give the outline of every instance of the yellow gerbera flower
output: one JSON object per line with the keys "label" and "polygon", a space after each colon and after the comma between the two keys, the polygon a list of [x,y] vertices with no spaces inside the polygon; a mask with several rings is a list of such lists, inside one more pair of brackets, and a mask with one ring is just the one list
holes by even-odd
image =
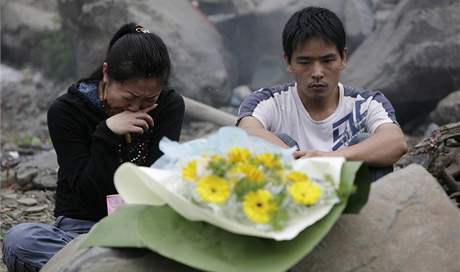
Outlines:
{"label": "yellow gerbera flower", "polygon": [[254,165],[247,163],[243,163],[245,164],[240,164],[235,167],[231,172],[231,174],[242,174],[248,179],[251,181],[255,182],[259,182],[263,181],[264,177],[264,173]]}
{"label": "yellow gerbera flower", "polygon": [[320,186],[315,183],[311,182],[295,182],[288,188],[288,192],[294,201],[295,203],[299,204],[308,205],[312,205],[316,203],[319,199],[321,195],[321,190]]}
{"label": "yellow gerbera flower", "polygon": [[227,153],[228,160],[234,163],[244,162],[248,161],[251,156],[251,154],[249,150],[245,148],[239,147],[232,147]]}
{"label": "yellow gerbera flower", "polygon": [[266,190],[261,189],[254,192],[250,192],[244,196],[243,203],[243,210],[248,219],[255,223],[264,224],[269,222],[271,218],[271,214],[276,210],[276,206],[272,203],[272,194]]}
{"label": "yellow gerbera flower", "polygon": [[299,171],[292,171],[287,175],[286,179],[292,182],[311,182],[311,180],[308,176],[303,173]]}
{"label": "yellow gerbera flower", "polygon": [[212,155],[211,157],[211,161],[218,162],[223,160],[224,158],[222,156],[218,155]]}
{"label": "yellow gerbera flower", "polygon": [[225,203],[229,197],[230,191],[229,185],[226,180],[217,176],[211,176],[206,176],[199,180],[197,184],[197,188],[196,189],[201,199],[205,202],[220,204]]}
{"label": "yellow gerbera flower", "polygon": [[271,169],[277,169],[281,168],[281,163],[278,157],[271,153],[263,153],[256,156],[256,161],[264,165],[266,168]]}
{"label": "yellow gerbera flower", "polygon": [[184,180],[189,181],[196,181],[197,179],[197,161],[195,160],[190,160],[192,161],[188,162],[186,166],[182,168],[182,176]]}

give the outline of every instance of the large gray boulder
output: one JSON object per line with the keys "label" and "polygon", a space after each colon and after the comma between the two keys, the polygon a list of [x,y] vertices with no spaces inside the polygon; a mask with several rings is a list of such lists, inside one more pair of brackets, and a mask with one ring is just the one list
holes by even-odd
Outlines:
{"label": "large gray boulder", "polygon": [[293,13],[307,6],[319,6],[328,8],[335,12],[341,19],[347,32],[348,46],[351,52],[372,32],[374,23],[372,7],[372,2],[365,0],[341,1],[337,0],[331,1],[311,0],[305,1],[291,0],[287,1],[267,0],[260,0],[252,9],[240,14],[236,13],[225,20],[217,20],[216,23],[225,38],[225,44],[230,50],[238,63],[239,84],[249,84],[253,89],[279,83],[288,80],[292,80],[286,70],[283,58],[282,39],[282,32],[285,24]]}
{"label": "large gray boulder", "polygon": [[404,124],[416,117],[428,115],[438,102],[451,92],[460,88],[460,16],[460,2],[448,0],[433,1],[427,0],[413,1],[405,0],[399,2],[394,11],[383,26],[370,35],[352,55],[343,76],[344,82],[354,86],[380,90],[389,98],[395,107],[399,121]]}
{"label": "large gray boulder", "polygon": [[1,109],[2,120],[1,125],[2,137],[2,141],[7,142],[20,142],[24,139],[34,136],[42,140],[48,139],[48,131],[46,118],[46,114],[48,107],[62,89],[56,84],[48,80],[35,70],[18,70],[6,65],[1,64],[0,69],[2,76],[0,82],[2,104]]}
{"label": "large gray boulder", "polygon": [[171,85],[182,94],[206,103],[214,105],[227,103],[231,94],[231,85],[234,75],[230,71],[231,67],[226,60],[227,56],[220,35],[213,25],[195,8],[186,0],[157,1],[153,0],[125,0],[121,1],[103,0],[77,0],[73,1],[59,0],[59,9],[63,19],[64,29],[73,33],[75,58],[79,77],[86,77],[103,62],[110,38],[123,23],[134,22],[142,25],[162,38],[168,47],[173,64],[173,75]]}
{"label": "large gray boulder", "polygon": [[17,187],[22,190],[41,189],[51,189],[53,190],[57,188],[57,172],[58,168],[57,157],[56,153],[53,148],[53,150],[42,152],[34,156],[27,161],[21,164],[15,169],[16,173],[15,175]]}
{"label": "large gray boulder", "polygon": [[[349,271],[366,272],[371,271],[388,272],[392,271],[451,272],[458,271],[458,260],[460,256],[460,212],[450,201],[435,179],[423,168],[423,167],[413,164],[404,169],[386,176],[373,184],[368,203],[360,213],[355,215],[343,215],[322,242],[304,259],[294,267],[291,271],[329,271],[342,272]],[[90,272],[103,271],[195,271],[190,268],[166,259],[158,255],[145,250],[94,248],[77,251],[75,244],[71,244],[56,255],[42,271],[46,272],[57,271],[86,271]]]}
{"label": "large gray boulder", "polygon": [[370,0],[372,1],[373,11],[375,15],[374,18],[374,29],[377,29],[381,27],[388,19],[391,15],[394,9],[401,0]]}
{"label": "large gray boulder", "polygon": [[315,248],[311,254],[297,265],[293,271],[347,271],[364,272],[375,271],[384,272],[388,271],[451,272],[458,271],[458,260],[460,256],[460,212],[452,203],[436,180],[421,166],[415,164],[386,176],[372,185],[368,202],[358,215],[343,215],[324,240]]}
{"label": "large gray boulder", "polygon": [[2,55],[2,60],[5,59],[12,63],[18,64],[22,64],[31,60],[34,56],[32,51],[37,45],[37,40],[40,40],[44,32],[56,31],[60,29],[59,15],[57,12],[57,5],[56,1],[47,0],[45,1],[19,0],[13,1],[2,1],[2,7],[1,11],[2,19],[2,33],[1,46],[7,53]]}
{"label": "large gray boulder", "polygon": [[430,114],[430,119],[438,125],[443,125],[460,121],[460,90],[454,92],[450,94],[439,102],[435,110]]}

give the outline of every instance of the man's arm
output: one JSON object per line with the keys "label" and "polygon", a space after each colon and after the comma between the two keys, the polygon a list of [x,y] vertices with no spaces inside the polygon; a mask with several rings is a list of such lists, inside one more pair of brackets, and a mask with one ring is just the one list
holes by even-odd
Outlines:
{"label": "man's arm", "polygon": [[285,148],[288,148],[288,146],[274,134],[266,130],[260,121],[256,118],[251,116],[247,116],[247,117],[242,118],[238,124],[238,127],[242,128],[244,130],[249,134],[253,136],[259,137],[267,141],[275,144]]}
{"label": "man's arm", "polygon": [[407,152],[407,145],[402,131],[398,125],[391,123],[386,123],[379,126],[369,138],[357,144],[334,151],[330,152],[312,151],[298,151],[294,153],[295,158],[305,157],[328,156],[342,156],[349,160],[354,160],[363,161],[373,166],[387,166],[391,165]]}

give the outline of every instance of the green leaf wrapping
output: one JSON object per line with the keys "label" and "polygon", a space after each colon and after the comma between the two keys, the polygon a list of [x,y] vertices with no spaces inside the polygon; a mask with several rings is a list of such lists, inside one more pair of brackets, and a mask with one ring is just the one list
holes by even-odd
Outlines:
{"label": "green leaf wrapping", "polygon": [[[281,271],[286,271],[307,255],[325,236],[333,226],[343,212],[346,206],[353,187],[355,176],[361,164],[357,162],[347,162],[342,166],[341,181],[339,191],[342,201],[338,204],[324,217],[300,233],[296,238],[286,241],[279,241],[234,234],[204,222],[195,222],[189,221],[180,216],[167,206],[128,205],[121,207],[112,215],[103,219],[94,227],[81,247],[101,246],[110,247],[124,247],[147,248],[163,256],[196,268],[211,271],[233,272],[248,271],[260,272]],[[368,182],[364,172],[355,183],[358,187],[357,193],[365,193],[366,190],[360,190],[359,187]],[[362,204],[367,196],[360,195],[357,207]]]}

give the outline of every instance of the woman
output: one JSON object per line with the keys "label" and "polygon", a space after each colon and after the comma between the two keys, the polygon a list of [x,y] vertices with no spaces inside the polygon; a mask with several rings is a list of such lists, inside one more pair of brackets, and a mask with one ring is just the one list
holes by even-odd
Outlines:
{"label": "woman", "polygon": [[159,37],[132,22],[121,27],[110,42],[105,61],[89,78],[81,80],[70,87],[67,93],[57,99],[51,106],[48,112],[48,125],[51,138],[56,151],[59,166],[55,213],[57,219],[54,225],[26,223],[15,226],[5,236],[3,250],[3,260],[10,271],[38,271],[58,251],[79,234],[88,232],[93,225],[107,214],[106,197],[116,193],[113,181],[114,172],[122,162],[130,162],[144,166],[149,166],[162,155],[158,146],[160,139],[164,136],[177,141],[180,134],[184,112],[184,103],[181,96],[167,87],[171,69],[171,64],[166,46]]}

